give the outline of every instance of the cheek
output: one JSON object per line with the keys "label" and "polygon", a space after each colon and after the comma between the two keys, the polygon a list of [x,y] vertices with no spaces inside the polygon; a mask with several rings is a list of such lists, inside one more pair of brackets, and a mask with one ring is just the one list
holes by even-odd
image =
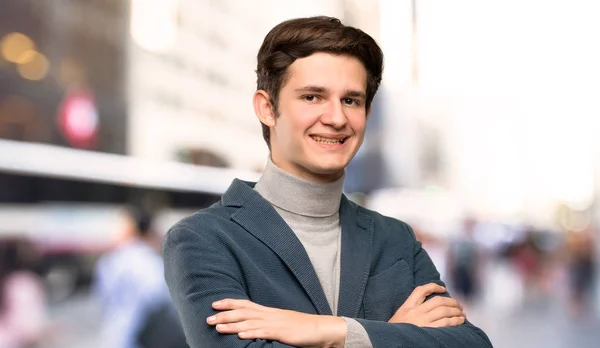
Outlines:
{"label": "cheek", "polygon": [[277,132],[278,142],[282,147],[282,149],[288,149],[284,151],[288,151],[299,146],[301,139],[306,131],[305,123],[301,118],[291,114],[285,114],[281,113],[275,127]]}
{"label": "cheek", "polygon": [[364,134],[366,126],[366,118],[363,112],[355,115],[353,115],[349,117],[349,122],[352,129],[356,135],[361,136]]}
{"label": "cheek", "polygon": [[311,127],[317,123],[322,112],[317,107],[300,103],[299,103],[288,109],[286,114],[282,116],[286,118],[286,132],[295,137],[302,137]]}

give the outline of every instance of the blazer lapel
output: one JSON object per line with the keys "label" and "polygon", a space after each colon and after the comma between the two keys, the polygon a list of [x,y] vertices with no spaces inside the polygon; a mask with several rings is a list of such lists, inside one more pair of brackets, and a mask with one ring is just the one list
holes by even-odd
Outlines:
{"label": "blazer lapel", "polygon": [[[271,205],[271,204],[256,192],[249,194],[244,191],[244,195],[248,198],[232,216],[233,220],[268,246],[287,266],[298,280],[308,295],[315,307],[318,314],[331,315],[332,311],[310,260],[302,244],[295,234]],[[250,190],[254,191],[250,187],[246,186]]]}
{"label": "blazer lapel", "polygon": [[341,266],[340,288],[337,315],[353,318],[357,318],[359,313],[371,265],[373,233],[373,223],[372,218],[367,215],[357,211],[357,206],[352,203],[343,195],[340,208],[340,221],[342,229]]}

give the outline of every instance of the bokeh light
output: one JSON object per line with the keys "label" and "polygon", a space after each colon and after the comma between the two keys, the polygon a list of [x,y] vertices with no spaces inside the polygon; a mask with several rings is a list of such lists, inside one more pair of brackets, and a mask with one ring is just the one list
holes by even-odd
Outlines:
{"label": "bokeh light", "polygon": [[35,46],[32,40],[27,36],[21,33],[13,32],[8,34],[3,37],[0,43],[0,50],[3,58],[7,61],[17,63],[24,58],[22,56],[26,51],[34,50]]}
{"label": "bokeh light", "polygon": [[21,76],[26,79],[31,80],[40,80],[44,78],[48,73],[50,64],[47,58],[41,53],[35,51],[31,56],[25,63],[19,64],[17,68]]}

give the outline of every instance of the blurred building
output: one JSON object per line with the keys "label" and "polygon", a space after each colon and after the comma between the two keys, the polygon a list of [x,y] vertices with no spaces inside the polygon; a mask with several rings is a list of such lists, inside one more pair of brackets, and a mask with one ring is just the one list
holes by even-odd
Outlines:
{"label": "blurred building", "polygon": [[472,213],[491,218],[522,219],[534,224],[555,225],[557,208],[565,204],[575,211],[589,209],[593,201],[598,169],[594,167],[594,158],[598,158],[596,134],[600,129],[597,115],[600,105],[595,97],[600,91],[600,70],[597,63],[598,53],[593,43],[599,27],[592,14],[596,5],[586,4],[572,5],[564,0],[542,6],[532,3],[521,7],[522,2],[508,1],[491,4],[463,0],[450,2],[381,0],[380,4],[381,22],[381,39],[387,62],[383,93],[385,115],[382,138],[393,184],[419,189],[433,185],[458,194]]}
{"label": "blurred building", "polygon": [[419,131],[418,114],[418,106],[414,91],[418,82],[418,76],[414,75],[417,65],[416,29],[414,19],[415,1],[380,0],[379,4],[380,42],[385,55],[385,68],[381,90],[378,97],[385,102],[380,105],[382,114],[380,139],[382,150],[382,155],[386,169],[385,176],[386,186],[417,188],[421,187],[421,174],[420,157],[421,139]]}
{"label": "blurred building", "polygon": [[94,0],[86,1],[67,0],[56,2],[25,0],[3,2],[0,14],[0,43],[1,47],[0,68],[0,139],[41,143],[113,153],[124,153],[126,149],[126,97],[125,93],[126,63],[126,41],[129,16],[127,2]]}
{"label": "blurred building", "polygon": [[[86,169],[86,161],[73,162],[58,156],[49,156],[35,149],[58,149],[60,153],[68,153],[72,150],[85,150],[82,155],[98,153],[124,154],[126,150],[127,122],[126,91],[126,50],[129,9],[127,2],[93,0],[84,2],[72,0],[53,2],[25,0],[3,2],[0,20],[0,203],[26,203],[83,199],[89,201],[114,196],[113,190],[87,190],[81,186],[66,186],[47,176],[75,174],[75,169]],[[35,172],[40,176],[27,176],[16,174],[21,171]],[[94,162],[91,156],[88,162]]]}

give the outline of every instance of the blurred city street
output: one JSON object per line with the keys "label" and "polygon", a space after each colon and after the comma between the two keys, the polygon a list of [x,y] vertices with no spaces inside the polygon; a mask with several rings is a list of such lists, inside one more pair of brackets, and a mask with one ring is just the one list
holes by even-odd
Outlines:
{"label": "blurred city street", "polygon": [[101,309],[89,294],[77,294],[64,302],[54,305],[49,308],[49,313],[51,322],[54,329],[50,343],[42,345],[42,347],[49,348],[70,348],[85,347],[96,348],[98,345],[98,329],[101,322]]}
{"label": "blurred city street", "polygon": [[[161,337],[169,337],[177,347],[187,346],[175,309],[165,276],[163,244],[166,232],[180,220],[219,201],[234,180],[258,182],[275,154],[297,154],[284,161],[292,171],[338,165],[310,176],[290,174],[317,184],[343,177],[340,191],[358,205],[408,224],[431,258],[452,296],[464,304],[470,320],[485,331],[496,348],[600,348],[600,94],[599,5],[594,1],[470,0],[252,0],[0,0],[0,348],[129,348],[136,345],[164,347]],[[315,16],[360,29],[383,52],[384,72],[365,57],[356,68],[367,76],[365,91],[345,86],[337,97],[328,83],[346,81],[333,77],[295,89],[312,91],[289,102],[299,112],[277,112],[286,99],[271,98],[289,87],[295,62],[326,51],[338,59],[363,44],[352,38],[347,49],[307,49],[327,35],[317,35],[300,44],[302,55],[289,44],[262,44],[275,25],[294,18]],[[275,125],[267,125],[256,100],[266,97]],[[348,146],[329,153],[344,158],[330,161],[313,146]],[[269,72],[266,63],[281,53],[286,65]],[[271,133],[290,140],[280,142],[290,150],[273,151]],[[270,56],[259,52],[261,46],[280,49]],[[342,123],[331,126],[331,115],[339,115]],[[327,39],[328,46],[346,41]]]}
{"label": "blurred city street", "polygon": [[495,348],[524,348],[528,347],[567,348],[575,347],[582,348],[596,348],[600,338],[600,321],[597,315],[588,319],[583,319],[575,321],[565,316],[565,312],[560,302],[552,299],[545,299],[525,306],[521,309],[509,315],[500,315],[492,311],[481,311],[473,310],[468,314],[471,320],[484,330],[488,335]]}

